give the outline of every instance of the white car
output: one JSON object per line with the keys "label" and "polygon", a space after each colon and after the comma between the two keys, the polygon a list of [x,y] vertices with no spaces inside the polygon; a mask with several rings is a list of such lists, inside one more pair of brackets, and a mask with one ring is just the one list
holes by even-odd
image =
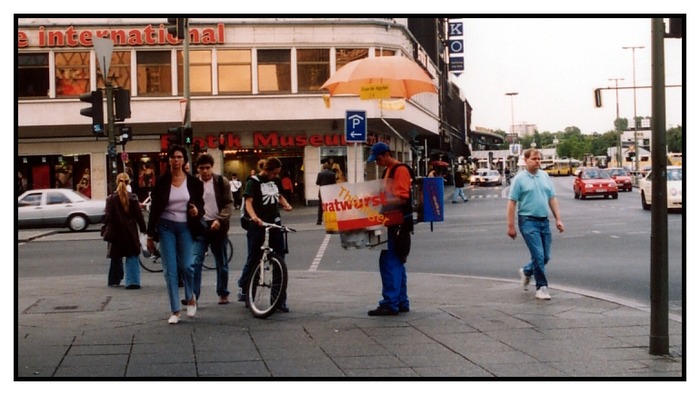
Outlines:
{"label": "white car", "polygon": [[480,178],[484,173],[488,171],[488,169],[484,168],[479,168],[470,175],[470,185],[478,185],[480,180]]}
{"label": "white car", "polygon": [[[667,166],[667,209],[671,210],[674,209],[679,210],[683,208],[682,186],[683,176],[683,168],[680,166]],[[642,206],[644,210],[650,210],[652,202],[652,180],[651,182],[652,173],[650,170],[644,178],[640,179],[639,186]]]}
{"label": "white car", "polygon": [[497,170],[488,170],[481,175],[480,176],[478,181],[478,185],[502,185],[502,178],[500,174]]}
{"label": "white car", "polygon": [[18,197],[18,228],[54,227],[67,227],[72,231],[85,231],[90,224],[103,223],[106,200],[91,199],[80,193],[69,189],[37,189],[27,191]]}

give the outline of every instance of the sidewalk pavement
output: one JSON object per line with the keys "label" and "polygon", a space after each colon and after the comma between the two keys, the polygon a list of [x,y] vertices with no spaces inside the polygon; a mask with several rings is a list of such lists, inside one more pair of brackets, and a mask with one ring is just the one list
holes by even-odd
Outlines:
{"label": "sidewalk pavement", "polygon": [[[518,282],[460,276],[408,273],[411,312],[389,317],[368,317],[367,311],[375,307],[381,287],[378,273],[291,271],[288,295],[291,313],[278,313],[265,320],[254,318],[241,302],[220,305],[212,291],[201,296],[197,316],[188,319],[184,312],[178,325],[168,325],[169,309],[162,274],[143,272],[141,290],[106,287],[105,276],[94,275],[20,279],[18,293],[16,379],[29,380],[52,378],[330,378],[503,378],[631,378],[684,379],[682,347],[682,323],[670,320],[670,356],[653,356],[648,353],[650,312],[551,287],[552,301],[534,300],[534,291],[524,292]],[[214,272],[204,272],[203,290],[214,290]]]}
{"label": "sidewalk pavement", "polygon": [[[203,290],[196,317],[187,318],[183,308],[180,324],[168,325],[169,309],[162,274],[143,272],[141,290],[107,287],[105,275],[90,275],[43,278],[25,277],[18,282],[16,306],[17,345],[15,380],[92,379],[261,379],[318,378],[344,380],[363,378],[405,379],[428,378],[475,380],[591,378],[622,379],[686,380],[682,324],[676,317],[669,321],[670,356],[649,355],[650,313],[646,309],[551,286],[552,301],[535,300],[533,287],[524,293],[518,281],[408,272],[408,286],[412,311],[389,317],[369,317],[366,312],[375,307],[382,287],[378,272],[291,271],[288,296],[291,313],[278,313],[265,320],[257,319],[234,297],[229,305],[217,305],[214,271],[204,271]],[[305,222],[315,220],[313,207],[297,210]]]}

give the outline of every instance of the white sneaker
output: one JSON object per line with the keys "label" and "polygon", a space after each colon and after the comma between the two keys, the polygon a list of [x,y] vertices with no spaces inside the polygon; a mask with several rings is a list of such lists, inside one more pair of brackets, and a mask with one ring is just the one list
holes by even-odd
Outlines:
{"label": "white sneaker", "polygon": [[196,302],[192,305],[188,304],[186,307],[188,317],[193,317],[196,315],[197,309],[197,304]]}
{"label": "white sneaker", "polygon": [[542,286],[544,287],[539,287],[541,288],[537,290],[535,296],[537,299],[544,300],[549,300],[552,298],[551,297],[546,286]]}
{"label": "white sneaker", "polygon": [[524,270],[525,269],[521,268],[519,270],[520,278],[522,287],[523,285],[523,290],[526,291],[528,290],[528,286],[530,282],[530,277],[525,275]]}
{"label": "white sneaker", "polygon": [[179,321],[179,316],[175,314],[172,314],[168,320],[168,324],[177,324]]}

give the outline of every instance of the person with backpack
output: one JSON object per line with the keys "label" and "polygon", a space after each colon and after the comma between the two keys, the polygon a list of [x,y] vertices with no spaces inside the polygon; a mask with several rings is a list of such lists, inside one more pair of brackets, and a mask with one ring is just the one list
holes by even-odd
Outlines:
{"label": "person with backpack", "polygon": [[226,241],[228,237],[230,218],[232,213],[233,199],[229,182],[226,177],[213,173],[214,157],[208,153],[198,156],[196,163],[199,179],[203,182],[204,190],[204,219],[207,225],[205,232],[196,238],[193,248],[194,265],[193,292],[198,301],[201,289],[202,269],[206,251],[210,249],[214,257],[216,265],[216,292],[219,297],[218,304],[228,304],[229,289],[228,291],[229,273],[228,262],[226,258]]}
{"label": "person with backpack", "polygon": [[[262,225],[263,222],[281,225],[281,217],[279,207],[286,211],[291,211],[292,207],[281,193],[282,189],[281,181],[279,177],[282,167],[281,161],[275,157],[271,157],[260,164],[261,170],[257,175],[252,175],[247,179],[243,196],[244,200],[242,208],[244,215],[241,219],[241,224],[247,231],[247,247],[248,255],[240,277],[238,281],[239,290],[238,295],[238,301],[245,302],[247,286],[254,267],[260,260],[262,252],[261,248],[265,238],[265,229]],[[284,234],[278,229],[271,229],[269,233],[269,243],[275,252],[285,257]],[[286,294],[281,296],[282,302],[277,309],[283,312],[289,312],[286,301]]]}
{"label": "person with backpack", "polygon": [[380,142],[372,146],[367,162],[376,162],[378,166],[385,167],[383,178],[386,180],[386,192],[390,205],[396,205],[400,207],[405,221],[398,225],[392,225],[387,228],[387,249],[381,251],[379,259],[379,266],[382,283],[382,297],[377,308],[368,312],[368,316],[389,316],[410,311],[407,289],[407,280],[405,262],[410,251],[411,235],[413,228],[413,222],[411,192],[413,176],[410,168],[393,157],[389,147],[386,143]]}

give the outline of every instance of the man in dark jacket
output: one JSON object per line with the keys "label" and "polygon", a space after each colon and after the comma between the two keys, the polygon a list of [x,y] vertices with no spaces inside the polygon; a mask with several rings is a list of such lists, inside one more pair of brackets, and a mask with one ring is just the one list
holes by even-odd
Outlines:
{"label": "man in dark jacket", "polygon": [[211,251],[216,261],[216,291],[219,298],[219,304],[227,304],[229,295],[228,284],[229,277],[228,268],[228,261],[226,257],[226,241],[228,236],[229,224],[233,205],[233,201],[229,182],[224,176],[213,173],[214,158],[209,154],[203,154],[197,159],[196,164],[198,175],[204,186],[204,218],[207,224],[207,231],[196,238],[193,248],[194,268],[194,282],[193,291],[197,300],[200,296],[203,260],[208,247]]}
{"label": "man in dark jacket", "polygon": [[[336,182],[336,176],[334,172],[330,170],[330,166],[325,161],[322,165],[322,170],[317,176],[316,185],[320,186],[335,184]],[[323,216],[322,201],[321,197],[320,188],[318,193],[319,199],[318,215],[317,220],[317,225],[321,225]]]}

